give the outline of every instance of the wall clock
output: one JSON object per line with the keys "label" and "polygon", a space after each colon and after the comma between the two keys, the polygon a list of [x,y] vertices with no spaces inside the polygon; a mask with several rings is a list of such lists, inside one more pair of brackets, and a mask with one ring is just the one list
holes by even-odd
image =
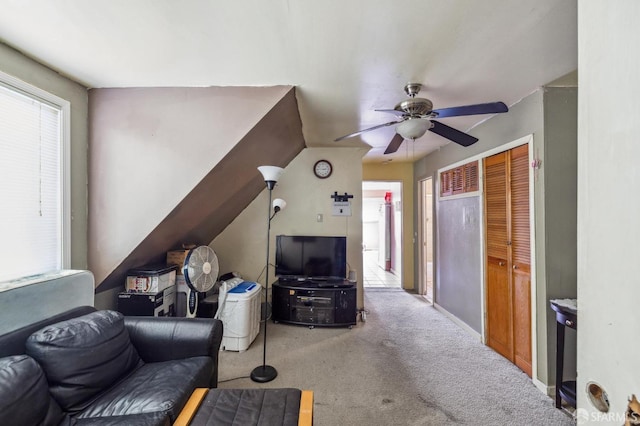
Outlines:
{"label": "wall clock", "polygon": [[332,164],[327,160],[320,160],[315,163],[313,170],[316,177],[323,179],[327,178],[331,175],[332,171]]}

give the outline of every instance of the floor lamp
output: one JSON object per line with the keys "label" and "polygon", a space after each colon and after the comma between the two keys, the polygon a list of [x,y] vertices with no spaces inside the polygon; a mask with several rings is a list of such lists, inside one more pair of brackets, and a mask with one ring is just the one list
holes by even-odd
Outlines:
{"label": "floor lamp", "polygon": [[274,166],[261,166],[257,168],[263,176],[269,193],[269,199],[267,221],[267,238],[265,288],[265,296],[264,327],[263,360],[263,364],[253,369],[250,376],[251,380],[262,383],[271,381],[276,378],[277,372],[274,367],[266,364],[267,330],[267,314],[269,281],[269,257],[270,235],[270,224],[272,219],[279,211],[285,207],[286,203],[281,199],[277,199],[273,201],[273,215],[272,212],[272,191],[284,170],[282,168]]}

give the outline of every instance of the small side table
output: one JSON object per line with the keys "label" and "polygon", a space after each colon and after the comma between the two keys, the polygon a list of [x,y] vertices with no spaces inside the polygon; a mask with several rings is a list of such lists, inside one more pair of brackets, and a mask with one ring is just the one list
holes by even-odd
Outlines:
{"label": "small side table", "polygon": [[577,331],[577,299],[556,299],[550,301],[551,308],[556,312],[557,330],[556,374],[555,401],[556,408],[561,408],[562,398],[570,405],[575,408],[576,406],[576,381],[563,381],[564,354],[565,328],[568,327]]}

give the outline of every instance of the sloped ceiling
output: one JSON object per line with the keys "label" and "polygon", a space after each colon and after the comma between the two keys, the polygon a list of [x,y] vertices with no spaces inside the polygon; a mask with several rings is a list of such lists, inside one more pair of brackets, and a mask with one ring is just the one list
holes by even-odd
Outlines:
{"label": "sloped ceiling", "polygon": [[112,89],[91,91],[91,113],[89,239],[89,268],[95,273],[98,292],[123,285],[127,270],[146,264],[163,261],[166,251],[180,247],[182,243],[209,244],[266,186],[256,166],[268,164],[284,167],[305,147],[294,88],[281,86],[270,88],[220,88]]}

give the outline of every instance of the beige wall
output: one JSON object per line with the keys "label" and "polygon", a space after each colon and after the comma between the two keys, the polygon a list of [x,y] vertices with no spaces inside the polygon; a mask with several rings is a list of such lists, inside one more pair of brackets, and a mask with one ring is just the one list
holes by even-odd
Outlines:
{"label": "beige wall", "polygon": [[362,167],[362,180],[393,181],[398,181],[402,182],[402,210],[403,214],[402,219],[403,224],[402,237],[402,252],[403,256],[402,275],[402,284],[404,289],[414,289],[414,233],[413,229],[414,205],[414,186],[413,163],[399,163],[382,164],[364,163]]}
{"label": "beige wall", "polygon": [[[358,281],[358,307],[363,308],[362,275],[362,198],[361,192],[362,158],[367,149],[359,148],[306,148],[288,165],[273,192],[273,198],[283,198],[287,203],[286,209],[276,215],[271,224],[270,264],[275,265],[275,236],[280,234],[293,235],[347,236],[347,260],[349,268],[357,271]],[[266,218],[268,193],[266,189],[210,244],[218,256],[221,273],[237,271],[247,280],[258,281],[264,285],[264,277],[262,273],[265,266],[267,225]],[[355,195],[351,202],[353,214],[349,217],[331,216],[334,191]],[[313,173],[313,166],[318,159],[327,159],[333,164],[333,174],[327,179],[317,179]],[[274,267],[270,266],[269,283],[273,282]],[[323,214],[323,222],[317,222],[317,214]]]}
{"label": "beige wall", "polygon": [[70,142],[71,178],[70,198],[71,206],[71,269],[87,269],[87,158],[88,136],[88,100],[87,89],[83,86],[62,76],[58,73],[36,62],[0,42],[0,71],[10,75],[70,102],[71,108],[71,138]]}

